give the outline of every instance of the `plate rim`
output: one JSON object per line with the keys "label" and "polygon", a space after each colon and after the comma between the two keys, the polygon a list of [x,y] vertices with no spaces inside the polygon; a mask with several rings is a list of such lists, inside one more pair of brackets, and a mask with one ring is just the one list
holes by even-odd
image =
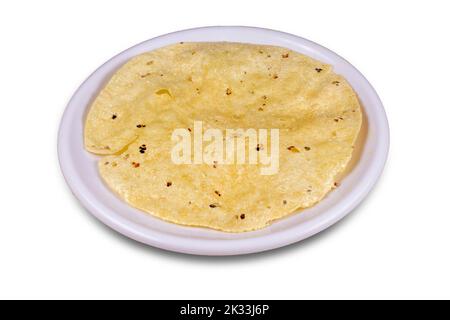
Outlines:
{"label": "plate rim", "polygon": [[[361,72],[350,63],[332,51],[316,43],[298,36],[283,32],[264,28],[241,26],[207,26],[182,30],[162,35],[139,43],[117,54],[96,69],[76,90],[66,106],[59,126],[57,147],[60,167],[66,182],[74,195],[92,215],[111,228],[128,237],[145,244],[171,251],[190,254],[203,255],[235,255],[246,254],[270,250],[288,245],[305,239],[324,230],[340,220],[352,211],[368,194],[373,188],[381,175],[387,160],[390,141],[389,126],[385,110],[381,101],[374,88]],[[373,100],[373,104],[377,109],[377,125],[381,128],[377,148],[373,152],[372,165],[365,176],[365,181],[361,182],[359,188],[352,191],[352,197],[346,201],[339,202],[333,207],[335,213],[326,215],[326,210],[320,218],[305,231],[299,232],[301,223],[286,230],[243,239],[202,239],[165,233],[157,230],[145,228],[120,216],[112,214],[110,209],[94,197],[90,196],[88,191],[79,181],[73,167],[69,165],[67,148],[64,144],[70,135],[65,129],[70,118],[71,112],[76,106],[76,99],[88,81],[98,72],[117,58],[137,48],[160,39],[165,39],[189,33],[202,31],[228,32],[245,31],[260,32],[286,38],[292,41],[302,43],[305,47],[309,47],[329,55],[350,67],[359,77],[362,85]]]}

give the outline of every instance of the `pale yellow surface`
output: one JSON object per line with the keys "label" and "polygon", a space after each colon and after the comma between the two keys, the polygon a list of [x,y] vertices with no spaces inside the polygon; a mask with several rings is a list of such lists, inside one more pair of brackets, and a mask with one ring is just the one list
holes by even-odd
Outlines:
{"label": "pale yellow surface", "polygon": [[[284,48],[269,46],[229,43],[180,43],[140,55],[132,59],[115,74],[93,103],[85,124],[85,146],[91,152],[104,155],[99,162],[100,173],[107,185],[131,205],[165,220],[181,224],[206,227],[231,232],[241,232],[262,228],[274,220],[290,214],[297,209],[309,207],[321,200],[334,186],[336,175],[343,171],[351,157],[353,146],[361,126],[361,112],[357,97],[345,79],[333,72],[330,66]],[[173,145],[170,137],[175,128],[192,128],[194,121],[203,121],[204,128],[276,128],[280,129],[280,167],[277,175],[261,176],[259,165],[174,165],[170,156]],[[147,150],[142,154],[139,149],[144,143]]]}

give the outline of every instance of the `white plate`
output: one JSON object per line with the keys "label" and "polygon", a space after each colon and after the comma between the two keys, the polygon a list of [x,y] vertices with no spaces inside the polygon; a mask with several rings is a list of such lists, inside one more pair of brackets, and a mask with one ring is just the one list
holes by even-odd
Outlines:
{"label": "white plate", "polygon": [[[80,86],[71,99],[65,111],[60,126],[58,144],[58,152],[62,171],[68,184],[75,195],[92,214],[108,226],[129,237],[143,243],[168,250],[192,254],[211,255],[233,255],[257,252],[284,246],[311,236],[334,224],[359,204],[372,188],[380,175],[386,161],[389,145],[389,131],[387,119],[381,102],[372,86],[356,68],[335,53],[315,43],[293,35],[271,30],[251,27],[206,27],[181,31],[165,35],[143,42],[115,56],[100,67]],[[120,66],[135,55],[180,41],[220,41],[252,43],[282,46],[307,55],[334,66],[334,70],[345,77],[357,93],[364,109],[365,119],[361,136],[352,165],[338,187],[316,206],[280,220],[261,230],[237,234],[226,233],[207,229],[181,226],[163,221],[142,212],[129,206],[110,191],[101,180],[96,165],[98,157],[87,152],[83,146],[83,126],[86,114],[92,101],[105,83]]]}

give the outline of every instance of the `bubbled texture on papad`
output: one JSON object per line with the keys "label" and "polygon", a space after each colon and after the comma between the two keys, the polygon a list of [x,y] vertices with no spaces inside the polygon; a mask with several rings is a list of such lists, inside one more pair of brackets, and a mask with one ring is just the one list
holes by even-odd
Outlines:
{"label": "bubbled texture on papad", "polygon": [[[85,124],[85,147],[91,152],[104,155],[99,162],[100,173],[107,185],[132,206],[168,221],[186,225],[207,227],[230,232],[241,232],[262,228],[274,220],[288,215],[297,209],[310,207],[322,199],[333,187],[336,175],[343,171],[351,157],[353,146],[361,126],[361,112],[357,97],[345,79],[333,72],[330,66],[287,49],[279,47],[232,43],[180,43],[139,55],[120,68],[94,101]],[[172,130],[179,128],[192,128],[194,121],[203,121],[203,128],[235,129],[240,128],[269,129],[280,128],[280,161],[278,174],[264,176],[260,174],[261,165],[177,165],[171,162]]]}

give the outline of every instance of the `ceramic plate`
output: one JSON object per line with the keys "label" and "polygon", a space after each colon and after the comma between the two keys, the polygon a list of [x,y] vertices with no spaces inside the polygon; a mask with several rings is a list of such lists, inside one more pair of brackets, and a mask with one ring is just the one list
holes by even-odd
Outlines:
{"label": "ceramic plate", "polygon": [[[120,53],[98,68],[77,90],[68,104],[60,124],[58,147],[59,160],[65,178],[73,193],[92,214],[104,223],[119,232],[140,242],[163,249],[184,253],[206,255],[236,255],[269,250],[290,244],[311,236],[327,228],[345,216],[360,203],[373,187],[382,172],[387,156],[389,145],[389,131],[387,119],[381,102],[372,86],[356,68],[335,53],[315,43],[297,36],[272,30],[249,27],[204,27],[167,34],[141,43]],[[226,233],[202,228],[186,227],[163,221],[129,206],[108,189],[99,176],[96,164],[98,157],[86,151],[83,146],[83,124],[91,103],[101,89],[117,69],[133,56],[167,45],[183,41],[187,42],[202,41],[218,41],[239,42],[282,46],[307,55],[333,66],[336,73],[343,75],[352,86],[358,95],[363,108],[364,122],[351,164],[340,182],[339,187],[330,192],[323,200],[313,207],[286,217],[261,230],[236,234]]]}

